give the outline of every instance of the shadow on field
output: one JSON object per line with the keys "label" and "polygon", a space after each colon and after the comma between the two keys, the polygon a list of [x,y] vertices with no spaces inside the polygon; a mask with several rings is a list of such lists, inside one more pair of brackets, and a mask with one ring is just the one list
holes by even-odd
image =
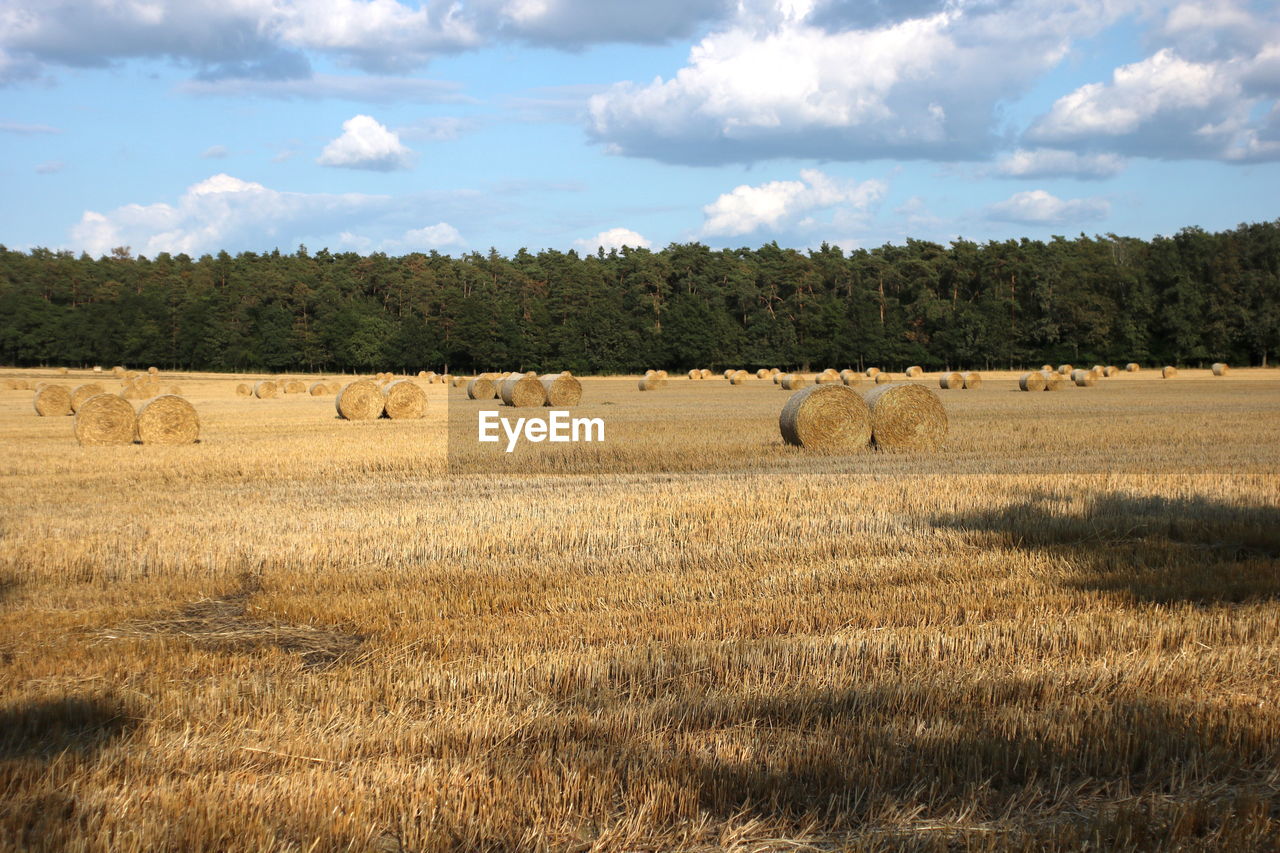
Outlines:
{"label": "shadow on field", "polygon": [[7,575],[0,575],[0,604],[4,603],[16,593],[20,586],[20,583],[15,576]]}
{"label": "shadow on field", "polygon": [[62,699],[41,701],[0,709],[0,761],[27,758],[51,759],[67,752],[88,754],[127,732],[133,726],[125,707],[111,701],[98,698],[68,697]]}
{"label": "shadow on field", "polygon": [[988,534],[976,543],[1039,550],[1068,559],[1082,570],[1068,584],[1081,589],[1127,593],[1136,600],[1160,603],[1189,602],[1204,604],[1280,598],[1280,507],[1228,503],[1201,497],[1171,498],[1112,493],[1084,497],[1038,492],[1011,506],[964,515],[934,517],[934,526]]}

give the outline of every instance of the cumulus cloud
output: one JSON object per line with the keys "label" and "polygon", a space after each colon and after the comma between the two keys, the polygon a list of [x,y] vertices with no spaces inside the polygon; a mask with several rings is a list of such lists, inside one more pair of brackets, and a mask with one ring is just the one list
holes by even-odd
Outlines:
{"label": "cumulus cloud", "polygon": [[127,204],[107,212],[87,211],[71,230],[71,248],[100,255],[119,245],[130,245],[138,253],[153,256],[161,252],[197,254],[215,251],[263,250],[272,246],[290,248],[304,242],[313,245],[350,245],[356,233],[368,234],[369,247],[380,245],[411,250],[461,244],[461,234],[446,221],[424,227],[411,224],[446,211],[475,215],[478,200],[465,193],[427,194],[397,198],[383,195],[304,193],[277,190],[222,173],[190,186],[174,203]]}
{"label": "cumulus cloud", "polygon": [[607,252],[620,249],[624,247],[637,248],[652,248],[649,240],[633,230],[621,227],[616,227],[602,231],[593,237],[574,241],[574,246],[584,252],[593,253],[602,248]]}
{"label": "cumulus cloud", "polygon": [[1118,155],[1107,153],[1083,154],[1073,151],[1048,148],[1018,149],[1000,159],[995,165],[994,174],[1004,177],[1020,178],[1069,177],[1084,179],[1101,179],[1111,177],[1121,172],[1125,166],[1125,160]]}
{"label": "cumulus cloud", "polygon": [[817,170],[802,170],[800,180],[772,181],[757,186],[741,185],[702,208],[706,218],[701,232],[710,236],[738,236],[764,230],[775,231],[815,225],[816,220],[813,215],[823,211],[833,211],[833,223],[843,228],[848,227],[857,219],[864,216],[885,194],[885,183],[875,179],[862,182],[836,180]]}
{"label": "cumulus cloud", "polygon": [[1034,225],[1055,225],[1104,219],[1110,213],[1110,205],[1105,199],[1095,198],[1063,200],[1041,189],[1018,192],[1006,200],[987,206],[986,217],[991,220]]}
{"label": "cumulus cloud", "polygon": [[413,152],[402,144],[397,134],[367,115],[357,115],[343,123],[343,134],[329,143],[316,161],[319,165],[378,171],[391,171],[412,168]]}

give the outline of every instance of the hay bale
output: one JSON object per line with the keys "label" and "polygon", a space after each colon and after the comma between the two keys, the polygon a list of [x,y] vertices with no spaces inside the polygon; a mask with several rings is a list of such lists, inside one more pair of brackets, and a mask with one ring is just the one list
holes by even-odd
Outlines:
{"label": "hay bale", "polygon": [[[499,393],[504,404],[513,407],[542,407],[546,402],[546,390],[542,382],[535,378],[520,374],[516,374],[502,382]],[[648,381],[659,382],[663,380],[654,375],[647,377]]]}
{"label": "hay bale", "polygon": [[714,376],[713,372],[709,369],[700,369],[701,377],[703,379],[709,379]]}
{"label": "hay bale", "polygon": [[306,393],[307,389],[306,383],[298,379],[292,379],[284,383],[284,393],[289,394],[297,394]]}
{"label": "hay bale", "polygon": [[490,400],[495,399],[498,395],[498,387],[496,383],[486,375],[482,374],[469,381],[467,387],[467,395],[469,399],[478,400]]}
{"label": "hay bale", "polygon": [[1041,368],[1041,372],[1049,373],[1054,372],[1055,368],[1049,364],[1044,364]]}
{"label": "hay bale", "polygon": [[874,379],[875,376],[882,371],[878,368],[872,367],[866,369],[865,374],[866,377]]}
{"label": "hay bale", "polygon": [[69,369],[65,367],[61,367],[56,371],[60,375],[69,375]]}
{"label": "hay bale", "polygon": [[255,397],[261,399],[268,399],[277,397],[279,392],[279,387],[275,381],[271,380],[262,380],[255,383],[253,389]]}
{"label": "hay bale", "polygon": [[1096,384],[1097,378],[1090,370],[1076,369],[1070,373],[1070,378],[1077,387],[1090,387]]}
{"label": "hay bale", "polygon": [[1045,389],[1045,372],[1032,371],[1025,374],[1019,379],[1019,388],[1023,391],[1040,391]]}
{"label": "hay bale", "polygon": [[420,419],[425,416],[427,407],[427,397],[425,392],[415,381],[408,379],[401,379],[389,383],[384,390],[385,399],[384,412],[385,416],[391,419]]}
{"label": "hay bale", "polygon": [[95,365],[91,370],[95,373],[101,373],[103,372],[103,368],[99,365]]}
{"label": "hay bale", "polygon": [[334,402],[339,417],[349,420],[373,420],[382,416],[385,405],[385,396],[375,380],[356,380],[349,383],[338,392]]}
{"label": "hay bale", "polygon": [[878,372],[873,379],[876,384],[885,384],[893,382],[894,378],[892,374],[882,372]]}
{"label": "hay bale", "polygon": [[842,378],[842,382],[847,386],[860,386],[864,378],[863,374],[850,370],[843,373]]}
{"label": "hay bale", "polygon": [[750,376],[745,370],[736,370],[729,379],[731,385],[740,385],[745,384],[749,380]]}
{"label": "hay bale", "polygon": [[462,387],[466,385],[469,380],[467,377],[461,376],[454,376],[451,383],[452,387]]}
{"label": "hay bale", "polygon": [[815,384],[820,385],[844,385],[843,381],[839,374],[824,372],[814,377]]}
{"label": "hay bale", "polygon": [[57,384],[45,384],[35,392],[33,399],[34,408],[37,415],[44,417],[72,415],[71,392],[65,385]]}
{"label": "hay bale", "polygon": [[908,378],[916,378],[922,376],[924,371],[921,366],[911,366],[906,369],[905,374]]}
{"label": "hay bale", "polygon": [[1044,391],[1059,391],[1066,387],[1067,379],[1055,371],[1050,371],[1043,374],[1045,382],[1044,387]]}
{"label": "hay bale", "polygon": [[779,420],[781,435],[786,443],[810,449],[853,452],[865,449],[871,441],[870,409],[860,395],[843,385],[824,384],[806,388],[793,394],[782,409]]}
{"label": "hay bale", "polygon": [[1213,376],[1223,376],[1227,374],[1230,369],[1228,364],[1220,362],[1212,364],[1211,368]]}
{"label": "hay bale", "polygon": [[1170,366],[1164,366],[1161,371],[1162,378],[1173,378],[1177,376],[1178,372],[1176,367]]}
{"label": "hay bale", "polygon": [[123,378],[127,372],[125,367],[117,365],[113,367],[111,372],[118,378]]}
{"label": "hay bale", "polygon": [[981,387],[982,383],[982,379],[979,373],[970,371],[962,374],[963,382],[963,389],[975,390]]}
{"label": "hay bale", "polygon": [[94,446],[132,444],[136,434],[137,417],[132,405],[119,396],[111,394],[98,394],[84,401],[75,415],[74,434],[79,444]]}
{"label": "hay bale", "polygon": [[726,369],[723,373],[723,378],[727,380],[731,380],[736,371],[733,369]]}
{"label": "hay bale", "polygon": [[939,387],[945,390],[955,390],[962,389],[964,385],[963,375],[958,372],[943,373],[939,379]]}
{"label": "hay bale", "polygon": [[688,379],[693,380],[701,380],[702,376],[700,370],[696,369],[692,369],[687,372]]}
{"label": "hay bale", "polygon": [[582,385],[578,379],[566,373],[544,375],[539,379],[545,390],[546,405],[558,407],[571,407],[579,404],[582,396]]}
{"label": "hay bale", "polygon": [[1141,368],[1138,363],[1131,362],[1126,364],[1125,371],[1130,373],[1139,372]]}
{"label": "hay bale", "polygon": [[911,383],[895,383],[880,386],[867,392],[865,399],[871,411],[872,443],[878,448],[885,450],[937,450],[945,442],[948,426],[947,415],[936,393],[922,385]]}
{"label": "hay bale", "polygon": [[1059,374],[1065,376],[1070,376],[1074,368],[1069,364],[1061,364],[1056,369]]}
{"label": "hay bale", "polygon": [[340,391],[341,387],[340,383],[336,381],[331,381],[327,383],[328,392],[332,394],[336,394]]}
{"label": "hay bale", "polygon": [[239,396],[253,396],[253,389],[246,383],[240,383],[236,386],[235,393]]}
{"label": "hay bale", "polygon": [[[665,379],[669,378],[667,369],[660,369],[655,372],[659,378]],[[531,373],[527,375],[536,376],[536,374]]]}
{"label": "hay bale", "polygon": [[1119,373],[1119,368],[1114,365],[1108,365],[1104,367],[1103,375],[1107,378],[1113,377]]}
{"label": "hay bale", "polygon": [[151,365],[147,371],[150,375],[154,376],[158,375],[159,371],[157,367]]}
{"label": "hay bale", "polygon": [[781,378],[784,374],[779,373],[771,375],[771,381],[776,385],[780,385]]}
{"label": "hay bale", "polygon": [[72,389],[70,395],[71,412],[76,412],[84,401],[98,394],[106,393],[106,388],[100,383],[94,382],[80,384]]}
{"label": "hay bale", "polygon": [[770,377],[771,375],[768,369],[764,368],[761,368],[756,371],[756,378],[761,379],[765,379]]}
{"label": "hay bale", "polygon": [[804,374],[798,373],[782,374],[779,383],[784,390],[798,390],[814,384],[811,378]]}
{"label": "hay bale", "polygon": [[647,376],[639,379],[637,388],[641,391],[646,391],[657,390],[665,385],[662,380],[654,376]]}
{"label": "hay bale", "polygon": [[198,440],[200,425],[196,411],[190,402],[177,395],[161,395],[145,403],[137,413],[137,437],[144,444],[178,445],[194,443]]}
{"label": "hay bale", "polygon": [[320,381],[311,384],[308,389],[308,394],[313,397],[320,396],[326,396],[331,392],[327,383]]}

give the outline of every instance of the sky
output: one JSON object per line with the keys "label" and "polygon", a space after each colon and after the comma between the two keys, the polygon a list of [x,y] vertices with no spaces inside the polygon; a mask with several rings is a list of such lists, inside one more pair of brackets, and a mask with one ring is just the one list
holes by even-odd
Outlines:
{"label": "sky", "polygon": [[0,245],[104,254],[125,245],[136,255],[315,250],[374,252],[594,251],[698,241],[714,248],[756,247],[770,241],[804,250],[829,242],[850,251],[913,238],[940,242],[1108,234],[1148,238],[1193,225],[1213,230],[1280,218],[1280,5],[1272,0],[644,0],[0,0]]}

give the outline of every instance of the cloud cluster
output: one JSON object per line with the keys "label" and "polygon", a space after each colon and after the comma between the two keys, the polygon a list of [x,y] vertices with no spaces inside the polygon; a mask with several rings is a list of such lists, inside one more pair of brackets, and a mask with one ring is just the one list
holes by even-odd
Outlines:
{"label": "cloud cluster", "polygon": [[581,251],[587,253],[594,253],[601,248],[606,252],[620,250],[625,247],[636,248],[651,248],[651,242],[635,231],[621,227],[615,227],[601,232],[591,238],[575,240],[574,245]]}
{"label": "cloud cluster", "polygon": [[800,180],[771,181],[757,186],[742,185],[722,195],[703,208],[705,219],[702,229],[703,234],[709,236],[734,237],[766,230],[773,232],[806,228],[816,224],[815,215],[827,211],[833,212],[831,224],[841,229],[848,229],[865,216],[883,197],[887,188],[883,182],[875,179],[862,182],[835,180],[819,170],[801,170]]}
{"label": "cloud cluster", "polygon": [[1091,198],[1063,200],[1043,190],[1038,189],[1016,193],[1006,200],[990,205],[986,210],[987,217],[992,220],[1030,225],[1059,225],[1100,220],[1106,218],[1110,211],[1110,205],[1105,199]]}
{"label": "cloud cluster", "polygon": [[316,163],[326,166],[381,171],[391,171],[411,168],[413,160],[413,152],[400,141],[398,135],[368,115],[357,115],[343,123],[343,134],[327,144]]}

